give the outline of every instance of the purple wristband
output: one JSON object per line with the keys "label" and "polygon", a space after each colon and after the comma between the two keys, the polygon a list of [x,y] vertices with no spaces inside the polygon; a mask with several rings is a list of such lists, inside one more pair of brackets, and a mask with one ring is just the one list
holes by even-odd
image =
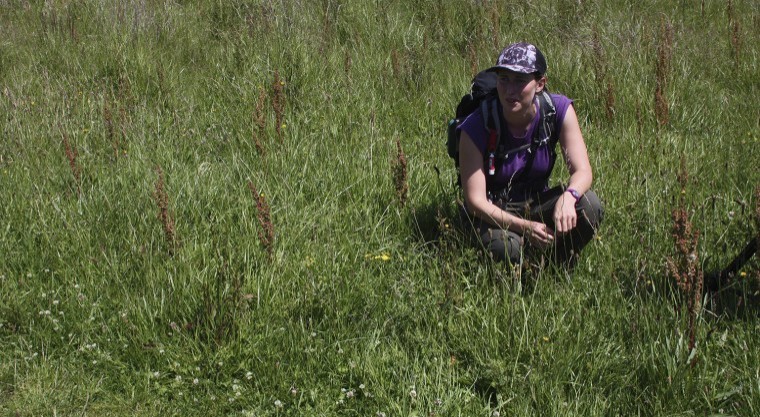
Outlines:
{"label": "purple wristband", "polygon": [[580,200],[582,196],[575,189],[569,188],[565,190],[565,192],[569,192],[571,195],[576,201],[577,204]]}

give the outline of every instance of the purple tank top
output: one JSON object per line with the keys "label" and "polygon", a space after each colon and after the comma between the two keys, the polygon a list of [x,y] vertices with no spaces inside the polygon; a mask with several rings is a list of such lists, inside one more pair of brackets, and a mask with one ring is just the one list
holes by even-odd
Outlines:
{"label": "purple tank top", "polygon": [[[528,149],[508,155],[505,159],[496,159],[496,170],[493,176],[486,174],[488,191],[494,192],[506,188],[510,190],[509,197],[520,198],[519,194],[523,195],[542,191],[547,188],[547,180],[551,163],[551,151],[548,146],[540,146],[529,173],[522,174],[528,159]],[[478,109],[471,114],[459,125],[458,129],[466,131],[482,154],[486,156],[489,132],[485,127],[481,110]],[[525,138],[515,139],[507,129],[503,127],[501,140],[505,142],[507,149],[517,148],[530,142],[538,125],[540,116],[538,111],[529,128]],[[559,134],[568,107],[572,104],[572,100],[562,95],[550,94],[556,109],[556,132]],[[498,113],[501,118],[501,125],[506,126],[501,110],[500,104]],[[513,183],[513,179],[519,178],[520,183]]]}

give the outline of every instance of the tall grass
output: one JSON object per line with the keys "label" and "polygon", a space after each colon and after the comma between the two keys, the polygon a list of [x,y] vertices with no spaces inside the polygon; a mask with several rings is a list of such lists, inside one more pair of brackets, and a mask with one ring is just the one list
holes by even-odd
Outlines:
{"label": "tall grass", "polygon": [[[12,415],[223,415],[756,415],[760,411],[757,259],[729,287],[694,310],[693,342],[673,306],[680,296],[665,261],[675,255],[671,213],[681,203],[699,237],[695,269],[722,267],[756,232],[758,133],[758,11],[753,2],[561,1],[555,3],[478,1],[284,1],[106,2],[89,0],[32,2],[0,1],[0,370],[0,413]],[[502,46],[521,39],[536,43],[548,57],[550,89],[573,98],[594,169],[594,188],[607,206],[602,228],[572,274],[549,266],[525,271],[505,269],[484,257],[458,220],[455,170],[443,147],[446,123],[475,72],[490,65]],[[677,179],[682,157],[691,182],[685,194]],[[553,182],[567,178],[559,169]]]}

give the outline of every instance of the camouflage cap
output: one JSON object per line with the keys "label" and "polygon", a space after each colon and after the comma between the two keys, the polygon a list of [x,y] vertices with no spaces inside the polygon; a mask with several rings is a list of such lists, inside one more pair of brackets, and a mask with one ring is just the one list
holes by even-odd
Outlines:
{"label": "camouflage cap", "polygon": [[530,74],[535,73],[544,74],[547,69],[546,61],[543,55],[537,47],[531,44],[524,42],[520,42],[509,45],[502,51],[497,60],[495,65],[486,71],[495,71],[504,69],[516,72]]}

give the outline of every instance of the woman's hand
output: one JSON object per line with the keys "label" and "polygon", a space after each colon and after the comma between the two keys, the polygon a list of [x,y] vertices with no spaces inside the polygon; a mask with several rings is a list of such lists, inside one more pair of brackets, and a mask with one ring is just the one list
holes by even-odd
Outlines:
{"label": "woman's hand", "polygon": [[555,231],[558,233],[565,233],[569,232],[576,227],[577,221],[577,215],[575,207],[576,199],[567,192],[564,192],[557,201],[554,209],[553,218],[555,226]]}
{"label": "woman's hand", "polygon": [[530,244],[540,248],[545,248],[552,244],[554,240],[554,232],[543,223],[532,221],[528,221],[524,229],[524,234]]}

